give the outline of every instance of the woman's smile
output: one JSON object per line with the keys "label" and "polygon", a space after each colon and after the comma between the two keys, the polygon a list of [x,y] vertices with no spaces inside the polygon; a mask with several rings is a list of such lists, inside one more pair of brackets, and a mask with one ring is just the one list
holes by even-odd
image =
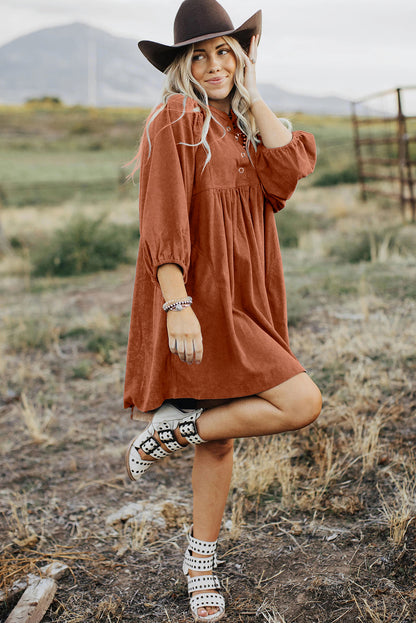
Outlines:
{"label": "woman's smile", "polygon": [[206,82],[213,84],[222,84],[225,79],[225,77],[219,77],[215,78],[212,78],[207,80]]}

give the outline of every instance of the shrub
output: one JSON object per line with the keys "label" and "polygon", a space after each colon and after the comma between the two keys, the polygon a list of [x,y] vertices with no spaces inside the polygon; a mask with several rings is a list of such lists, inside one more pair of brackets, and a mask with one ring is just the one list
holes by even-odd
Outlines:
{"label": "shrub", "polygon": [[57,230],[48,244],[38,244],[32,252],[33,272],[34,276],[44,276],[48,275],[67,276],[95,272],[101,270],[113,270],[121,263],[128,263],[133,259],[129,254],[130,246],[137,234],[130,227],[106,223],[104,216],[94,220],[78,215],[71,220],[64,229]]}
{"label": "shrub", "polygon": [[94,370],[94,364],[91,360],[83,360],[79,361],[77,365],[72,368],[72,377],[75,379],[90,379]]}
{"label": "shrub", "polygon": [[293,210],[291,211],[286,209],[276,215],[276,221],[280,245],[283,247],[293,248],[298,246],[299,238],[299,229],[301,222],[301,220],[298,213]]}
{"label": "shrub", "polygon": [[288,207],[283,210],[276,215],[276,220],[280,246],[288,248],[294,248],[298,247],[300,235],[304,232],[318,227],[324,227],[327,225],[321,220],[318,224],[316,217],[310,214],[301,213],[292,208]]}
{"label": "shrub", "polygon": [[56,96],[44,96],[42,97],[34,98],[30,98],[25,101],[25,104],[29,106],[37,106],[39,105],[49,107],[61,107],[63,104],[62,100]]}
{"label": "shrub", "polygon": [[104,363],[113,363],[119,358],[120,347],[124,345],[127,341],[127,335],[120,331],[112,330],[101,333],[95,331],[86,344],[86,349],[97,354],[100,360]]}
{"label": "shrub", "polygon": [[328,254],[340,261],[345,262],[353,263],[373,261],[387,261],[394,254],[405,256],[410,255],[414,255],[414,249],[415,233],[411,227],[402,227],[398,226],[380,230],[365,230],[348,234],[338,238],[332,244],[328,250]]}
{"label": "shrub", "polygon": [[7,343],[11,351],[18,353],[28,350],[35,349],[46,351],[59,339],[59,330],[48,317],[38,317],[33,315],[29,317],[25,316],[19,316],[6,319],[4,324],[6,331],[7,339]]}
{"label": "shrub", "polygon": [[355,165],[352,164],[339,171],[328,171],[317,176],[313,181],[312,185],[316,187],[324,187],[337,185],[342,184],[354,184],[358,183],[358,173]]}
{"label": "shrub", "polygon": [[362,232],[356,232],[353,234],[339,236],[331,246],[328,251],[329,256],[336,258],[339,262],[358,263],[362,261],[367,262],[371,260],[371,245],[369,231],[364,231]]}

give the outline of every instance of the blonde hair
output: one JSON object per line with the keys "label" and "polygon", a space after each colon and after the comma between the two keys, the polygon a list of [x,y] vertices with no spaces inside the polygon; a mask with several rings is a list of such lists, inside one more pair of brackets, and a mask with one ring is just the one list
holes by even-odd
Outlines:
{"label": "blonde hair", "polygon": [[[205,89],[196,81],[192,74],[192,59],[194,52],[194,45],[189,45],[182,53],[178,54],[166,71],[166,79],[162,93],[161,100],[162,105],[153,110],[146,126],[146,135],[149,147],[149,157],[151,150],[151,143],[149,133],[149,126],[166,106],[169,98],[174,95],[179,94],[184,95],[183,112],[174,123],[180,120],[185,114],[186,101],[188,97],[195,100],[204,113],[204,120],[201,139],[198,143],[189,146],[197,146],[202,145],[207,155],[205,160],[204,169],[211,159],[211,150],[207,138],[212,119],[217,125],[222,125],[212,114]],[[259,141],[254,116],[250,109],[250,96],[244,85],[244,73],[245,61],[243,49],[238,41],[234,37],[223,36],[224,41],[231,47],[236,59],[236,69],[234,79],[234,86],[231,96],[231,107],[237,118],[237,124],[239,128],[247,137],[247,148],[251,145],[256,151]],[[129,164],[134,163],[134,169],[128,177],[132,178],[140,166],[143,137],[135,158]],[[250,158],[249,149],[247,149],[249,158]]]}

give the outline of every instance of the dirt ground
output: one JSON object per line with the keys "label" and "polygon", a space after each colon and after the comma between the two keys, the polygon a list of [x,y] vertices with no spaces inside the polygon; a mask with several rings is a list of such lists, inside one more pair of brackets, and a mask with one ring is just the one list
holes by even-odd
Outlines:
{"label": "dirt ground", "polygon": [[[106,274],[27,285],[12,277],[3,283],[0,297],[3,325],[0,375],[1,491],[0,564],[2,588],[53,559],[68,563],[71,572],[59,581],[58,592],[43,621],[72,623],[88,621],[184,623],[190,621],[185,580],[181,572],[186,527],[191,517],[192,447],[160,462],[137,483],[130,483],[124,471],[124,447],[142,424],[130,421],[121,404],[126,336],[134,268],[130,266]],[[396,301],[367,296],[364,313],[357,314],[357,299],[317,306],[291,330],[293,347],[324,391],[323,416],[310,429],[282,436],[277,447],[268,440],[237,442],[236,471],[220,537],[218,570],[227,604],[227,621],[298,623],[414,622],[416,618],[415,494],[415,384],[414,300]],[[259,450],[266,452],[263,469],[276,475],[266,485],[249,482]],[[4,621],[16,602],[17,596],[0,604],[0,617]]]}

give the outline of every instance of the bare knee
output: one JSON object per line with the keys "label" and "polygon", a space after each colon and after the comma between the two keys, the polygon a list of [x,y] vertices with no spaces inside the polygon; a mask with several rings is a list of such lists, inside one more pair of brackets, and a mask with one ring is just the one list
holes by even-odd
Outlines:
{"label": "bare knee", "polygon": [[290,407],[287,414],[290,430],[297,430],[312,424],[318,417],[322,408],[322,399],[321,392],[315,384],[312,384],[308,390],[303,392],[294,402]]}
{"label": "bare knee", "polygon": [[302,373],[277,386],[258,395],[268,401],[276,407],[278,411],[276,413],[280,422],[284,424],[285,430],[296,430],[307,426],[316,420],[320,413],[322,405],[322,398],[319,389],[307,374]]}
{"label": "bare knee", "polygon": [[233,450],[234,440],[232,439],[227,439],[225,440],[220,440],[210,441],[196,447],[197,450],[201,450],[210,454],[214,458],[220,460],[227,456]]}

